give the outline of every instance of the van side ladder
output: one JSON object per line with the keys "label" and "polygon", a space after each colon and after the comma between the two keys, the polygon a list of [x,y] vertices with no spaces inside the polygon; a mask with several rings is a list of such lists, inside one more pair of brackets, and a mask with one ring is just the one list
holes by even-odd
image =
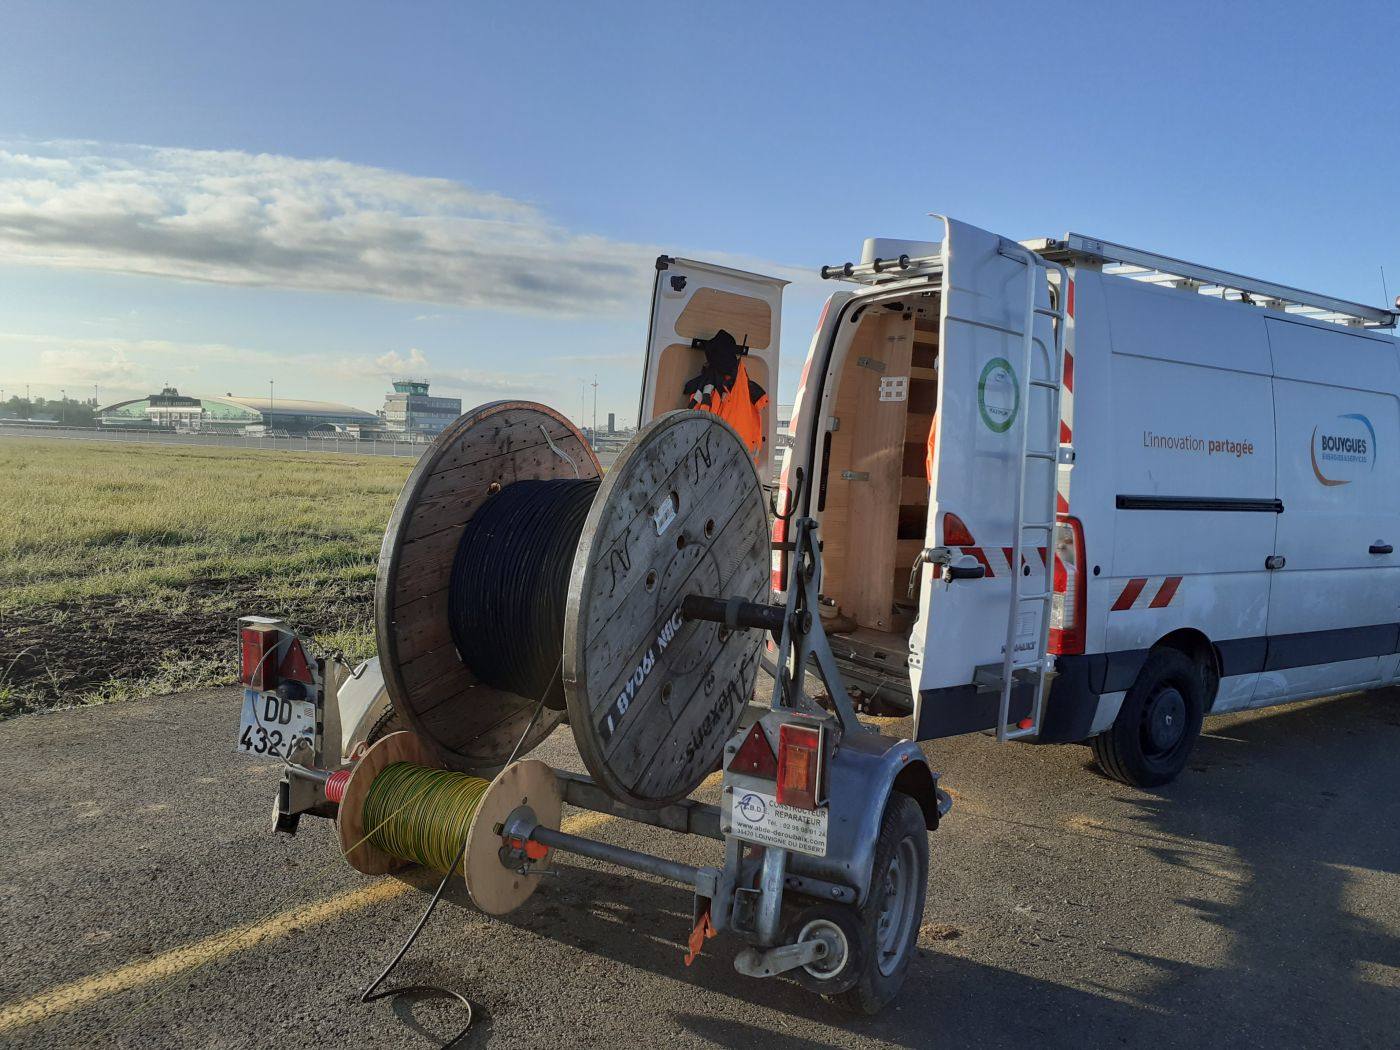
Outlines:
{"label": "van side ladder", "polygon": [[[1005,242],[1000,253],[1026,266],[1026,293],[1019,395],[1021,404],[1020,453],[1015,484],[1013,520],[1015,524],[1008,619],[1001,672],[996,683],[1000,692],[997,739],[1004,741],[1037,735],[1042,724],[1052,662],[1046,653],[1054,582],[1053,567],[1058,466],[1072,454],[1070,447],[1059,444],[1068,276],[1065,267],[1010,242]],[[1022,593],[1022,560],[1028,544],[1046,551],[1042,588],[1034,593]],[[1039,316],[1050,317],[1053,330],[1053,347],[1049,349],[1048,375],[1042,379],[1033,378],[1036,349],[1035,322]],[[1044,448],[1031,443],[1031,392],[1038,387],[1049,392]],[[1016,650],[1023,607],[1040,606],[1033,650],[1018,657]],[[1010,721],[1011,696],[1017,683],[1029,680],[1034,687],[1030,716],[1013,725]],[[1026,483],[1033,467],[1048,472],[1045,504],[1027,510]],[[1058,290],[1052,284],[1051,307],[1039,307],[1036,301],[1042,273],[1047,281],[1052,271],[1059,276]]]}

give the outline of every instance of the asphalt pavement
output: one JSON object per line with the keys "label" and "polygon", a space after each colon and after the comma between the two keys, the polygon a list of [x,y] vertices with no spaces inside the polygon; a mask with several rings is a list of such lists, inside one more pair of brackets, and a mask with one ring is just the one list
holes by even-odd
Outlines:
{"label": "asphalt pavement", "polygon": [[[1400,691],[1383,691],[1210,719],[1185,777],[1161,791],[1135,791],[1099,776],[1083,746],[998,745],[980,735],[925,745],[956,805],[932,840],[931,876],[920,951],[901,997],[878,1018],[851,1019],[786,980],[754,981],[732,970],[737,941],[717,937],[689,970],[682,963],[691,905],[685,889],[568,857],[525,906],[501,920],[480,915],[455,887],[408,958],[400,977],[458,988],[476,1004],[477,1021],[465,1047],[605,1046],[1192,1047],[1396,1047],[1400,1033]],[[342,864],[329,823],[307,818],[295,839],[269,831],[276,765],[233,753],[239,693],[222,689],[94,708],[29,715],[0,724],[0,769],[5,819],[0,839],[0,1045],[31,1047],[432,1047],[462,1018],[453,1004],[431,998],[359,1005],[355,999],[416,921],[435,880],[426,874],[369,879]],[[717,844],[570,810],[572,830],[699,864],[718,862]],[[534,753],[554,765],[582,769],[565,729]]]}

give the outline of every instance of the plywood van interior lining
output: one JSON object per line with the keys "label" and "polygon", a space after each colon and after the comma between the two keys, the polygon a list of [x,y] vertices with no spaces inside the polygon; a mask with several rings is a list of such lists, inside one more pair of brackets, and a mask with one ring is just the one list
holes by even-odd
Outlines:
{"label": "plywood van interior lining", "polygon": [[[923,456],[936,402],[938,297],[922,296],[894,304],[877,304],[866,308],[839,370],[834,416],[817,499],[823,539],[823,593],[838,606],[827,627],[834,633],[857,633],[903,654],[916,607],[906,594],[908,576],[923,543],[929,496]],[[881,398],[881,380],[887,389]]]}
{"label": "plywood van interior lining", "polygon": [[[677,341],[666,346],[659,355],[655,391],[651,408],[653,418],[669,411],[690,407],[684,391],[685,385],[699,374],[705,363],[705,352],[692,346],[691,339],[711,339],[723,328],[740,344],[759,351],[768,349],[772,338],[772,309],[765,300],[711,288],[699,288],[687,303],[674,325]],[[744,358],[749,377],[769,394],[769,401],[764,410],[764,433],[771,433],[775,408],[768,363],[753,353]]]}

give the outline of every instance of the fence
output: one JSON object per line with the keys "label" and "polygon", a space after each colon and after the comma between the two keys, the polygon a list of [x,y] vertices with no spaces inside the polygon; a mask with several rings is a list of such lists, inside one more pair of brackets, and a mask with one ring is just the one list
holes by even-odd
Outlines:
{"label": "fence", "polygon": [[127,428],[87,428],[52,425],[0,424],[0,436],[120,442],[190,445],[205,447],[230,447],[254,450],[391,456],[414,459],[422,455],[430,440],[419,436],[375,436],[357,439],[344,435],[303,435],[282,437],[262,434],[223,433],[202,431],[183,433],[166,430]]}

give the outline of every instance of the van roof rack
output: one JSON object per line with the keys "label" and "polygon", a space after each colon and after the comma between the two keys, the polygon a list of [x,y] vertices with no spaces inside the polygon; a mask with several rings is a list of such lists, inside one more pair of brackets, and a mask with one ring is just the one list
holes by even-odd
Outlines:
{"label": "van roof rack", "polygon": [[891,281],[935,274],[941,272],[943,264],[943,254],[910,257],[907,253],[887,259],[877,258],[867,263],[848,262],[819,268],[822,280],[843,280],[870,285],[887,283]]}
{"label": "van roof rack", "polygon": [[1219,298],[1278,310],[1312,319],[1356,327],[1395,328],[1400,320],[1400,310],[1370,306],[1189,262],[1075,233],[1067,233],[1063,239],[1045,238],[1021,242],[1025,247],[1046,257],[1063,261],[1086,261],[1103,265],[1104,272],[1150,283],[1182,288]]}

